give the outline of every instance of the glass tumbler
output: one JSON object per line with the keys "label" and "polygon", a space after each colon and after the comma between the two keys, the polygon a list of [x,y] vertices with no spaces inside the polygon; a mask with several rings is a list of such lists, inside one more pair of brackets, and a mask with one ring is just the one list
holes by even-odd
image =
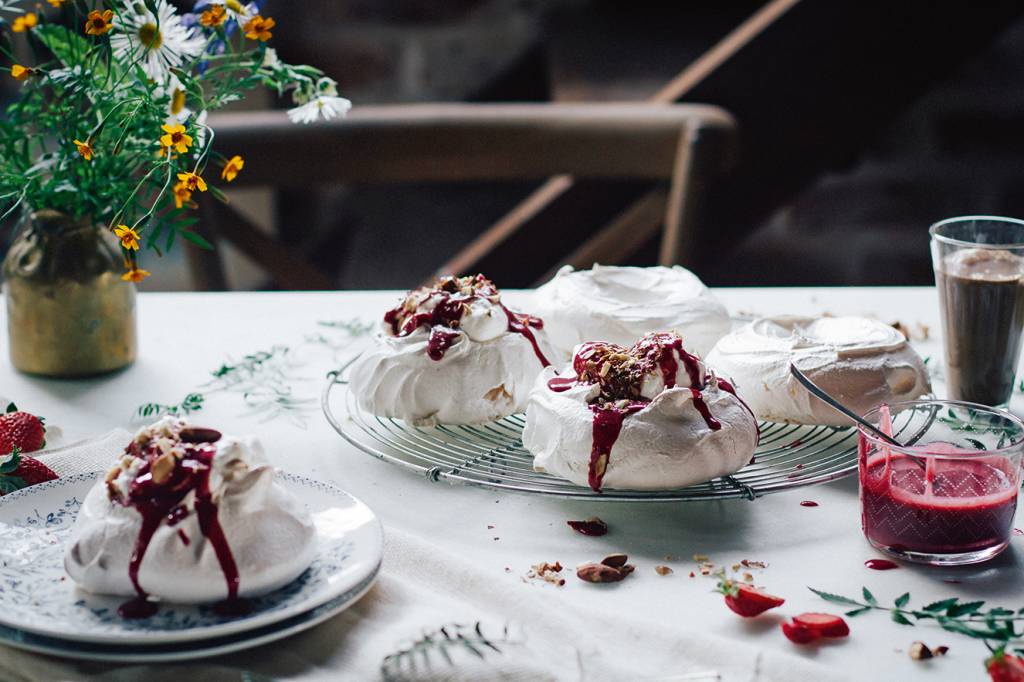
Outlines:
{"label": "glass tumbler", "polygon": [[945,364],[948,398],[990,405],[1007,405],[1013,390],[1024,325],[1024,220],[988,216],[967,216],[940,221],[930,227],[932,257],[940,303],[945,351]]}
{"label": "glass tumbler", "polygon": [[862,529],[869,543],[879,550],[903,560],[936,565],[956,565],[982,562],[995,556],[1009,545],[1021,482],[1021,462],[1024,451],[1024,422],[1005,410],[959,401],[921,400],[885,405],[866,414],[865,419],[887,433],[887,427],[902,447],[894,447],[861,426],[859,433],[859,470]]}

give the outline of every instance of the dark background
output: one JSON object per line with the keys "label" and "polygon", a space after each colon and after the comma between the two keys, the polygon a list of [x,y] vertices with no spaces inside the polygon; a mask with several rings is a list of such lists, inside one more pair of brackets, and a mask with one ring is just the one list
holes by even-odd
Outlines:
{"label": "dark background", "polygon": [[[711,285],[931,284],[926,227],[936,220],[965,213],[1024,216],[1024,20],[1000,15],[1000,25],[971,49],[945,49],[914,34],[930,35],[927,10],[907,28],[905,51],[924,44],[923,64],[942,62],[911,97],[885,100],[870,114],[871,134],[849,146],[851,151],[802,177],[789,197],[765,215],[729,229],[699,252],[692,267]],[[758,2],[616,2],[601,0],[403,0],[267,0],[264,13],[277,19],[274,42],[283,60],[318,65],[338,81],[341,93],[359,104],[447,101],[614,101],[647,99],[763,4]],[[335,276],[338,288],[401,288],[413,286],[527,195],[535,183],[452,185],[351,186],[282,192],[272,202],[251,201],[255,212],[276,211],[282,239],[300,246],[319,266]],[[867,33],[891,20],[886,3],[876,3],[862,24],[827,27],[826,41],[841,46],[853,68],[880,74],[907,57],[865,50]],[[767,70],[790,49],[803,60],[814,60],[806,25],[757,60]],[[764,116],[812,117],[805,106],[788,111],[791,93],[761,93]],[[190,287],[182,264],[173,258],[157,265],[165,270],[150,286],[169,289]],[[266,288],[273,285],[230,253],[235,288]],[[836,88],[825,93],[830,105],[856,113],[865,103],[841,98],[843,79],[856,79],[848,70],[835,73]],[[780,141],[779,172],[803,162],[796,142]],[[989,11],[980,3],[947,3],[962,11],[965,27]],[[254,97],[246,106],[282,106],[269,97]],[[653,262],[653,250],[635,257],[635,262]],[[957,15],[944,12],[940,22],[957,24]],[[780,181],[773,173],[761,173],[765,184]],[[743,203],[748,186],[729,200]],[[715,224],[714,214],[707,216],[706,228]],[[757,108],[743,115],[758,118]]]}

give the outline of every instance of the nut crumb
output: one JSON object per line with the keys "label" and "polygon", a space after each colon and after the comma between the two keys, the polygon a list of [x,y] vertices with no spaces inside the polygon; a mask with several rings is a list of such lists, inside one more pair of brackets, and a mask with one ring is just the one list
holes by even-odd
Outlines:
{"label": "nut crumb", "polygon": [[565,585],[565,580],[560,574],[564,567],[557,561],[553,563],[543,562],[532,566],[523,579],[524,583],[529,579],[541,579],[546,582],[561,586]]}
{"label": "nut crumb", "polygon": [[664,561],[668,562],[674,560],[672,555],[668,554],[667,553],[664,557]]}
{"label": "nut crumb", "polygon": [[743,567],[748,568],[759,568],[764,569],[768,567],[768,562],[743,559],[740,563]]}
{"label": "nut crumb", "polygon": [[751,573],[747,572],[745,573],[744,573],[742,577],[744,582],[751,583],[753,582],[753,577]]}
{"label": "nut crumb", "polygon": [[733,572],[738,572],[741,567],[741,564],[736,563],[738,564],[733,564],[731,568]]}
{"label": "nut crumb", "polygon": [[930,648],[920,641],[916,641],[911,644],[908,653],[911,659],[916,660],[925,660],[933,658],[934,655]]}
{"label": "nut crumb", "polygon": [[672,568],[664,565],[659,565],[655,567],[656,573],[661,576],[665,576],[670,575],[674,572]]}
{"label": "nut crumb", "polygon": [[700,563],[709,561],[709,556],[702,554],[693,554],[693,561]]}

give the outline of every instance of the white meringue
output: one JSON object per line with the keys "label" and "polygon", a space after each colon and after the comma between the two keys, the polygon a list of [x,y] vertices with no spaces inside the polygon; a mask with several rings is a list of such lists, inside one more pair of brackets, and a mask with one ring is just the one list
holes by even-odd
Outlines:
{"label": "white meringue", "polygon": [[[288,584],[308,568],[316,553],[315,529],[309,513],[297,499],[274,482],[274,469],[265,462],[260,445],[255,439],[222,437],[217,443],[209,484],[218,519],[239,572],[239,597],[259,596]],[[98,594],[137,596],[129,575],[129,562],[144,520],[138,509],[118,502],[102,478],[89,492],[79,513],[65,558],[65,570],[81,589]],[[181,502],[189,513],[172,527],[163,519],[149,543],[139,570],[139,584],[151,597],[177,603],[207,603],[225,599],[228,595],[226,579],[214,549],[201,530],[195,508],[195,491],[190,491]],[[120,474],[110,482],[115,489],[127,492],[143,460],[125,455]],[[184,424],[180,419],[168,418],[157,423],[158,428]]]}
{"label": "white meringue", "polygon": [[[676,387],[662,390],[647,406],[623,419],[621,430],[611,450],[603,482],[605,488],[644,490],[671,489],[705,481],[737,471],[749,462],[757,446],[758,426],[751,414],[734,395],[717,387],[712,380],[701,393],[711,415],[722,425],[718,431],[710,429],[694,404],[691,389]],[[599,392],[597,384],[579,384],[563,392],[551,391],[546,383],[557,375],[549,367],[538,378],[530,397],[522,439],[524,445],[534,456],[534,468],[587,487],[593,441],[594,415],[588,404]],[[566,368],[561,374],[572,376],[572,368]]]}
{"label": "white meringue", "polygon": [[706,360],[720,375],[732,379],[745,401],[759,418],[771,421],[831,425],[850,425],[848,420],[804,389],[789,372],[791,361],[820,387],[861,415],[883,403],[913,399],[931,391],[928,374],[922,360],[899,330],[876,320],[857,317],[824,317],[779,316],[758,319],[721,339]]}
{"label": "white meringue", "polygon": [[702,356],[708,352],[717,340],[730,331],[730,321],[726,309],[693,273],[680,266],[666,267],[627,267],[594,265],[590,270],[576,271],[570,266],[563,267],[554,278],[537,289],[534,295],[534,311],[543,319],[551,341],[563,359],[568,358],[577,344],[587,341],[603,341],[628,346],[648,332],[667,330],[678,332],[690,351]]}
{"label": "white meringue", "polygon": [[[461,317],[450,326],[422,324],[411,330],[403,329],[401,324],[386,321],[373,346],[356,360],[349,373],[349,386],[361,409],[379,416],[401,419],[417,425],[446,424],[472,424],[493,421],[524,410],[534,380],[553,353],[544,329],[532,326],[527,330],[538,345],[535,349],[528,335],[510,330],[510,312],[501,304],[498,292],[488,280],[478,277],[440,280],[460,283],[464,286],[451,299],[463,303]],[[406,297],[402,314],[430,313],[439,305],[445,305],[445,292],[435,290],[415,290]],[[439,354],[430,354],[432,334],[442,334],[450,342]],[[478,292],[467,287],[482,287]]]}

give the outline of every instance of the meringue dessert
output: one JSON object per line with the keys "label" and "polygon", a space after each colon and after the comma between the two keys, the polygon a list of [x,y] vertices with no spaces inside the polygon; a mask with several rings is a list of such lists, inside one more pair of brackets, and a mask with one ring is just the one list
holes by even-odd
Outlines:
{"label": "meringue dessert", "polygon": [[671,330],[683,334],[691,351],[703,357],[712,348],[715,342],[730,331],[731,325],[726,309],[693,273],[681,267],[626,267],[594,265],[591,270],[576,271],[570,266],[563,267],[552,280],[536,289],[534,309],[544,320],[552,343],[563,359],[570,357],[576,345],[589,340],[598,340],[628,346],[648,332]]}
{"label": "meringue dessert", "polygon": [[603,342],[582,343],[576,350],[571,364],[557,374],[549,367],[537,378],[527,409],[523,444],[534,456],[534,468],[599,491],[602,487],[641,490],[672,489],[736,472],[751,460],[758,442],[758,424],[753,415],[727,382],[716,378],[698,357],[684,350],[681,337],[673,333],[654,333],[644,336],[630,348]]}
{"label": "meringue dessert", "polygon": [[879,321],[860,317],[823,317],[779,316],[758,319],[722,339],[708,356],[707,361],[743,391],[744,398],[758,417],[769,421],[844,426],[851,424],[847,419],[810,393],[790,374],[789,366],[792,362],[822,389],[859,414],[863,414],[884,403],[913,399],[931,391],[928,374],[923,361],[900,331]]}
{"label": "meringue dessert", "polygon": [[507,309],[496,286],[482,275],[462,277],[441,277],[431,286],[412,290],[397,307],[387,312],[373,348],[361,355],[350,371],[349,384],[361,408],[375,415],[401,419],[417,425],[446,424],[471,424],[493,421],[524,410],[530,388],[551,354],[542,319]]}
{"label": "meringue dessert", "polygon": [[122,606],[118,613],[127,618],[148,617],[157,611],[157,600],[180,603],[222,602],[218,607],[226,616],[244,612],[244,598],[266,594],[293,581],[309,567],[316,552],[315,531],[310,514],[296,498],[274,481],[274,469],[267,464],[256,439],[223,437],[216,430],[189,426],[182,418],[166,417],[139,431],[110,472],[91,489],[82,504],[65,557],[65,569],[78,586],[90,593],[136,597]]}

